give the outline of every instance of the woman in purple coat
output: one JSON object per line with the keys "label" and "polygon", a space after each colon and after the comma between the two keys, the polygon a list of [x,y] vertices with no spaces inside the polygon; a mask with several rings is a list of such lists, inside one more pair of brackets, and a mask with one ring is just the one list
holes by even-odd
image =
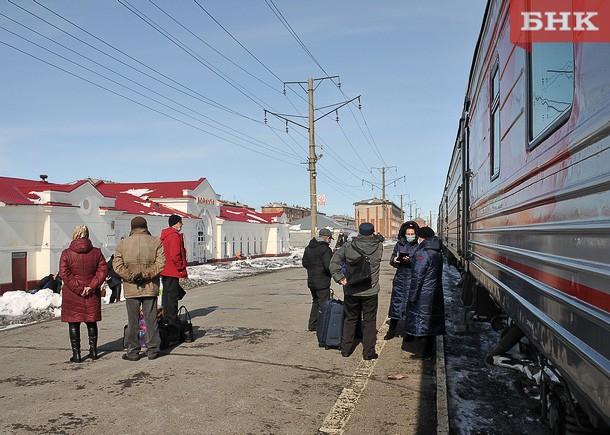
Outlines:
{"label": "woman in purple coat", "polygon": [[64,282],[62,296],[61,321],[69,323],[69,334],[73,355],[69,361],[77,363],[82,362],[80,347],[80,323],[84,321],[87,325],[90,349],[89,357],[97,360],[97,322],[101,320],[101,286],[107,276],[108,271],[105,259],[100,249],[93,247],[89,237],[88,227],[80,225],[74,228],[72,241],[69,247],[62,252],[60,259],[60,275]]}

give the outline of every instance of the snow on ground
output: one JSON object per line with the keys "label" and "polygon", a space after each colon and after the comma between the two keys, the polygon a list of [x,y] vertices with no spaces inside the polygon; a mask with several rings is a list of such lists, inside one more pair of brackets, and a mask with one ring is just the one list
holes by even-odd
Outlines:
{"label": "snow on ground", "polygon": [[[289,256],[281,257],[266,257],[187,267],[189,278],[180,281],[185,289],[206,285],[275,270],[294,267],[301,267],[301,261],[304,249],[294,249]],[[61,316],[61,296],[48,289],[44,289],[33,293],[22,291],[9,291],[0,296],[0,330]],[[107,289],[106,296],[102,298],[102,304],[108,304],[110,297],[110,289]]]}

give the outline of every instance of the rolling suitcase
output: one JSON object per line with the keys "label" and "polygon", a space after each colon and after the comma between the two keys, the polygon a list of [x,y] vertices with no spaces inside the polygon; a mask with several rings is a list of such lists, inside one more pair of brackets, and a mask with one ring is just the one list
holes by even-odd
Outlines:
{"label": "rolling suitcase", "polygon": [[325,302],[319,314],[317,326],[317,335],[319,346],[327,349],[332,348],[338,348],[341,343],[343,324],[343,301],[333,299],[333,295],[331,291],[331,296],[329,300]]}

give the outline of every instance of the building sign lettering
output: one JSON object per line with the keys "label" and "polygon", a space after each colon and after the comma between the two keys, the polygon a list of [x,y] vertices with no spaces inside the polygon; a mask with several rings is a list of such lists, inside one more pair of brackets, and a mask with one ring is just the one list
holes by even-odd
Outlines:
{"label": "building sign lettering", "polygon": [[216,205],[216,203],[215,199],[211,199],[199,197],[197,197],[197,203],[200,204],[212,205]]}

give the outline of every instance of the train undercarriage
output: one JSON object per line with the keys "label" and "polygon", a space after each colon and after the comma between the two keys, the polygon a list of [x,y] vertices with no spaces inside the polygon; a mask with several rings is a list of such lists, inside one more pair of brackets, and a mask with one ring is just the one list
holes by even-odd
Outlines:
{"label": "train undercarriage", "polygon": [[595,413],[588,412],[583,408],[558,369],[530,341],[516,323],[500,309],[484,287],[480,285],[471,274],[462,274],[462,301],[465,308],[464,317],[465,329],[474,329],[467,326],[472,322],[489,322],[493,330],[499,333],[499,340],[495,347],[491,349],[486,357],[486,363],[516,371],[516,377],[513,386],[524,400],[524,405],[539,412],[549,434],[557,435],[570,434],[610,434],[610,428],[600,419],[596,419]]}

